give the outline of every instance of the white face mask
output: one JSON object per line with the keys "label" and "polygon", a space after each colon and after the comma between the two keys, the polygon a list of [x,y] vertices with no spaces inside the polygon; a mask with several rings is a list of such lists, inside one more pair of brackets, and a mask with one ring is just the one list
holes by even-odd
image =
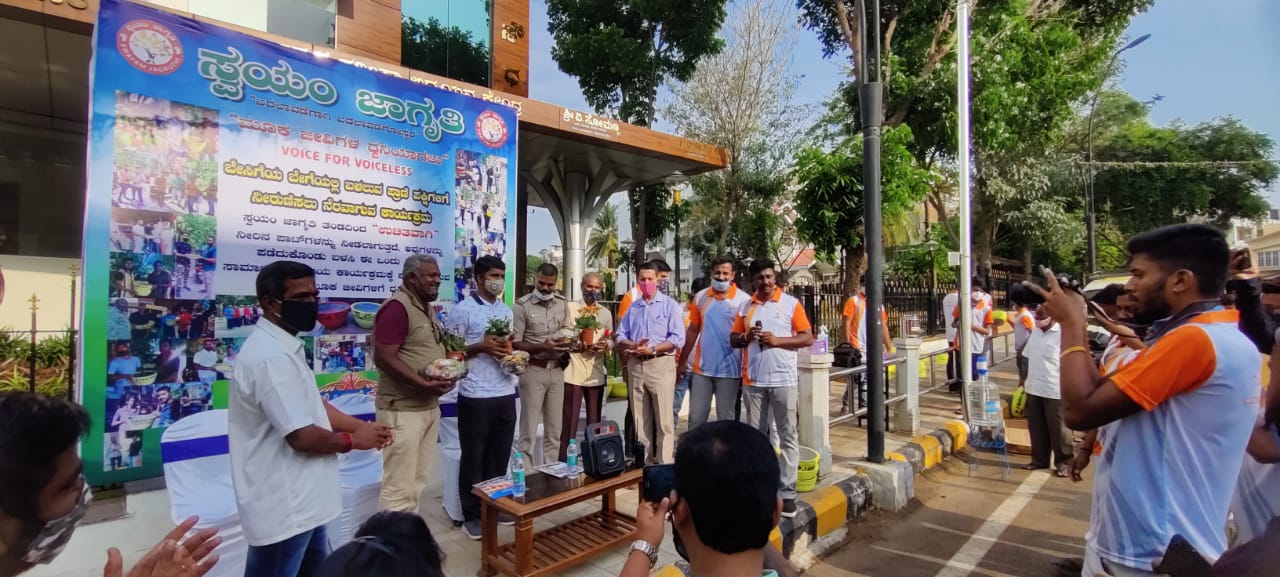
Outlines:
{"label": "white face mask", "polygon": [[546,302],[552,300],[555,296],[555,292],[545,293],[539,290],[534,290],[533,295],[535,299],[541,302]]}
{"label": "white face mask", "polygon": [[1051,327],[1054,322],[1052,318],[1046,318],[1044,319],[1038,319],[1036,322],[1037,326],[1042,329],[1047,329]]}

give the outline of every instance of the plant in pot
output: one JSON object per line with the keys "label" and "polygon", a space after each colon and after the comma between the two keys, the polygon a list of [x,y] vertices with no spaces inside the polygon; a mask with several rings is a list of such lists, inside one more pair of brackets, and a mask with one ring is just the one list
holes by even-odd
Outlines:
{"label": "plant in pot", "polygon": [[442,340],[446,350],[446,358],[454,359],[461,361],[465,361],[465,341],[462,337],[446,331],[442,335]]}
{"label": "plant in pot", "polygon": [[[503,339],[510,339],[511,331],[511,321],[507,319],[497,318],[489,320],[485,333],[485,337],[499,337]],[[510,351],[510,344],[508,340],[508,354]]]}
{"label": "plant in pot", "polygon": [[575,321],[575,326],[580,332],[580,339],[583,346],[588,347],[593,346],[595,342],[595,334],[602,326],[594,314],[585,312],[577,317]]}

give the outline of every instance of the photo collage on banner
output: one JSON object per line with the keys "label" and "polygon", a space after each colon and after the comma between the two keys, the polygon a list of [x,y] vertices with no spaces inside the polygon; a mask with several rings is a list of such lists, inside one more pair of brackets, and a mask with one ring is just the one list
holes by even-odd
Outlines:
{"label": "photo collage on banner", "polygon": [[404,259],[413,254],[435,255],[445,278],[440,300],[446,307],[471,292],[470,269],[479,256],[497,255],[514,268],[507,250],[509,232],[514,231],[516,116],[514,109],[381,73],[335,58],[326,58],[132,3],[104,0],[100,11],[93,72],[90,171],[85,234],[85,287],[82,397],[95,419],[83,452],[89,481],[100,484],[160,475],[162,431],[184,417],[224,407],[240,346],[264,319],[254,286],[259,269],[276,260],[295,260],[314,267],[322,301],[316,326],[302,336],[306,358],[326,398],[349,393],[376,394],[371,330],[380,305],[398,286]]}

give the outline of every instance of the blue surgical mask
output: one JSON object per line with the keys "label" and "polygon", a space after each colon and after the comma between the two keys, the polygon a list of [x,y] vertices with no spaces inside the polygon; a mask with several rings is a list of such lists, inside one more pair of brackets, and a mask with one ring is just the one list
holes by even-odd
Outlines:
{"label": "blue surgical mask", "polygon": [[712,280],[710,284],[712,288],[715,292],[724,292],[728,291],[731,285],[731,280]]}

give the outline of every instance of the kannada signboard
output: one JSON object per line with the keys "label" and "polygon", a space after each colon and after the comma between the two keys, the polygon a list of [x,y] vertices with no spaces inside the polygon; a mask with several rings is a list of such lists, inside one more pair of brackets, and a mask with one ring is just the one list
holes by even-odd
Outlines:
{"label": "kannada signboard", "polygon": [[514,269],[506,235],[515,228],[516,111],[506,106],[360,68],[133,3],[110,0],[102,2],[94,43],[89,171],[83,256],[85,276],[81,395],[94,420],[83,451],[86,474],[94,485],[160,475],[160,437],[165,427],[186,416],[225,406],[227,384],[239,347],[261,319],[254,285],[259,268],[278,259],[304,262],[315,268],[322,299],[320,320],[303,342],[320,384],[332,392],[369,389],[374,367],[369,333],[378,305],[396,289],[405,257],[428,253],[440,260],[445,279],[440,301],[452,302],[469,292],[469,267],[479,255],[499,255]]}

